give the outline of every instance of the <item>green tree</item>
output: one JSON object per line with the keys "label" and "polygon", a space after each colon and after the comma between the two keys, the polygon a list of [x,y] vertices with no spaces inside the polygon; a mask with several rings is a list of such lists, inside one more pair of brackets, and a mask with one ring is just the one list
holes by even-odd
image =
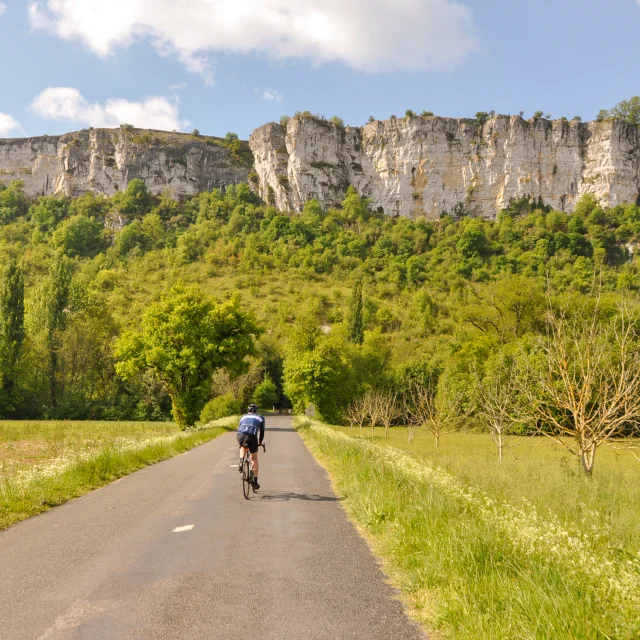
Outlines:
{"label": "green tree", "polygon": [[98,220],[79,214],[66,219],[55,231],[53,235],[53,245],[57,248],[63,250],[65,254],[71,257],[78,256],[92,256],[99,252],[103,244],[102,239],[103,226]]}
{"label": "green tree", "polygon": [[13,410],[13,397],[16,381],[16,369],[25,336],[24,317],[24,280],[22,268],[16,260],[12,260],[5,268],[0,285],[0,348],[3,400],[5,404],[5,409]]}
{"label": "green tree", "polygon": [[35,204],[31,206],[29,213],[31,219],[40,231],[50,231],[63,219],[67,216],[69,204],[66,199],[52,196],[39,197]]}
{"label": "green tree", "polygon": [[27,199],[24,193],[24,181],[13,180],[7,188],[0,182],[0,222],[5,224],[17,218],[26,214],[28,210],[28,204]]}
{"label": "green tree", "polygon": [[347,190],[345,197],[342,203],[343,212],[347,219],[351,221],[366,221],[369,217],[369,200],[360,196],[355,188],[351,184]]}
{"label": "green tree", "polygon": [[253,397],[254,402],[262,409],[268,409],[274,407],[278,404],[278,393],[276,385],[269,374],[265,373],[263,379],[254,392]]}
{"label": "green tree", "polygon": [[482,223],[474,221],[467,229],[465,229],[462,233],[457,244],[458,251],[466,258],[479,257],[485,256],[489,251],[489,246]]}
{"label": "green tree", "polygon": [[613,107],[608,113],[609,117],[612,117],[633,125],[640,125],[640,96],[635,96],[627,100],[622,101]]}
{"label": "green tree", "polygon": [[129,183],[125,191],[115,196],[114,201],[120,213],[126,216],[133,217],[139,217],[149,212],[153,204],[153,200],[148,191],[146,185],[142,179],[136,178]]}
{"label": "green tree", "polygon": [[165,388],[172,401],[174,418],[182,430],[194,425],[210,393],[212,373],[219,368],[241,371],[245,357],[253,352],[253,337],[260,332],[252,316],[242,309],[237,298],[218,306],[195,285],[177,284],[157,302],[151,305],[142,316],[140,332],[128,332],[121,337],[116,346],[116,371],[125,379],[133,379],[140,371],[151,370]]}
{"label": "green tree", "polygon": [[61,334],[66,325],[66,315],[69,298],[71,279],[71,272],[69,262],[65,255],[58,251],[50,267],[48,279],[45,284],[44,299],[44,324],[46,331],[46,342],[49,361],[49,402],[51,410],[55,413],[58,402],[58,375],[59,353],[61,342]]}
{"label": "green tree", "polygon": [[355,286],[349,304],[349,309],[347,319],[347,339],[354,344],[363,344],[364,340],[363,300],[362,286],[362,282],[358,281]]}
{"label": "green tree", "polygon": [[291,400],[295,411],[300,412],[304,411],[308,404],[313,403],[321,417],[326,421],[336,423],[340,420],[341,410],[347,406],[350,399],[344,392],[351,374],[351,363],[345,351],[334,344],[324,341],[311,351],[293,351],[288,354],[284,367],[284,391]]}

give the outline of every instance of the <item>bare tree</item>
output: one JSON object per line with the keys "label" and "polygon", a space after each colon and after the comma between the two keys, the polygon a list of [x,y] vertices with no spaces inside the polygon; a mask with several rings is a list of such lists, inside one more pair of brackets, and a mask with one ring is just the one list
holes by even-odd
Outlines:
{"label": "bare tree", "polygon": [[602,311],[599,297],[592,311],[585,313],[575,313],[570,317],[549,307],[547,318],[548,334],[539,340],[538,347],[540,362],[536,364],[536,357],[530,359],[526,377],[521,378],[519,388],[532,410],[533,424],[537,431],[565,447],[567,451],[578,459],[585,474],[592,476],[597,449],[609,440],[638,433],[640,417],[640,351],[638,341],[638,304],[627,302],[619,305],[617,314],[612,320],[602,319]]}
{"label": "bare tree", "polygon": [[431,389],[424,387],[418,387],[413,390],[411,402],[411,418],[414,425],[424,428],[436,438],[436,448],[440,448],[440,437],[456,429],[465,417],[462,411],[462,398],[460,394],[449,388],[440,388],[435,394]]}
{"label": "bare tree", "polygon": [[364,396],[359,396],[352,401],[347,409],[347,419],[351,427],[358,426],[361,431],[369,415],[368,399]]}
{"label": "bare tree", "polygon": [[381,423],[382,411],[382,404],[381,394],[378,392],[374,392],[367,394],[368,402],[368,414],[370,425],[372,429],[372,435],[375,435],[375,426]]}
{"label": "bare tree", "polygon": [[408,440],[411,444],[417,430],[421,427],[421,421],[415,419],[414,408],[412,402],[412,396],[405,394],[402,397],[402,416],[405,422],[407,429]]}
{"label": "bare tree", "polygon": [[482,379],[476,387],[477,395],[477,410],[488,426],[493,439],[498,449],[499,460],[503,461],[503,453],[506,443],[507,430],[517,421],[523,419],[524,414],[518,401],[517,372],[513,365],[506,364],[500,375],[495,375]]}
{"label": "bare tree", "polygon": [[390,428],[392,424],[401,414],[400,408],[398,402],[398,396],[396,392],[388,391],[379,393],[380,413],[380,420],[385,429],[385,437],[388,437],[389,428]]}

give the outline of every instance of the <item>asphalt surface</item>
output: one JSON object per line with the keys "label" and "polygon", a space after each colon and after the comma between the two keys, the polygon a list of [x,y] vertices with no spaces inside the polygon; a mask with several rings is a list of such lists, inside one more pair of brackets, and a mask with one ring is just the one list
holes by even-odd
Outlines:
{"label": "asphalt surface", "polygon": [[[412,640],[425,637],[406,616],[364,541],[346,517],[326,475],[284,417],[268,417],[265,455],[260,452],[262,490],[245,502],[237,467],[236,434],[227,434],[185,454],[143,470],[0,533],[0,636],[1,640],[50,639],[243,639],[317,639],[368,638]],[[192,526],[189,530],[174,532],[175,528]]]}

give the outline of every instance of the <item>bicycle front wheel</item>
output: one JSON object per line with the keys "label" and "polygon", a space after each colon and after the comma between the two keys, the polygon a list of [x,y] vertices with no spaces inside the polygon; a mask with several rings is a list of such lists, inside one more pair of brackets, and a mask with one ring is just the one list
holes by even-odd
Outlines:
{"label": "bicycle front wheel", "polygon": [[243,472],[242,476],[243,482],[243,494],[245,499],[248,501],[251,487],[251,472],[249,462],[245,461],[243,468]]}

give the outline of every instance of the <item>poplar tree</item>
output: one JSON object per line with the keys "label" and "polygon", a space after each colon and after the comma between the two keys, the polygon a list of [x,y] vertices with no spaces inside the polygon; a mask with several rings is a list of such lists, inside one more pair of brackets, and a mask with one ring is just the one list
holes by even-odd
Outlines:
{"label": "poplar tree", "polygon": [[16,382],[16,369],[25,335],[24,318],[24,280],[22,268],[14,258],[8,265],[4,271],[0,285],[0,343],[2,386],[4,400],[10,407]]}
{"label": "poplar tree", "polygon": [[57,376],[59,359],[60,335],[66,325],[66,310],[68,305],[71,279],[71,273],[68,260],[62,253],[58,253],[55,258],[50,268],[48,281],[46,285],[44,306],[46,335],[46,341],[49,359],[50,393],[49,397],[51,409],[57,407]]}
{"label": "poplar tree", "polygon": [[347,320],[347,339],[352,343],[361,345],[364,341],[363,299],[362,290],[362,282],[358,281],[356,284],[349,302],[349,310]]}

